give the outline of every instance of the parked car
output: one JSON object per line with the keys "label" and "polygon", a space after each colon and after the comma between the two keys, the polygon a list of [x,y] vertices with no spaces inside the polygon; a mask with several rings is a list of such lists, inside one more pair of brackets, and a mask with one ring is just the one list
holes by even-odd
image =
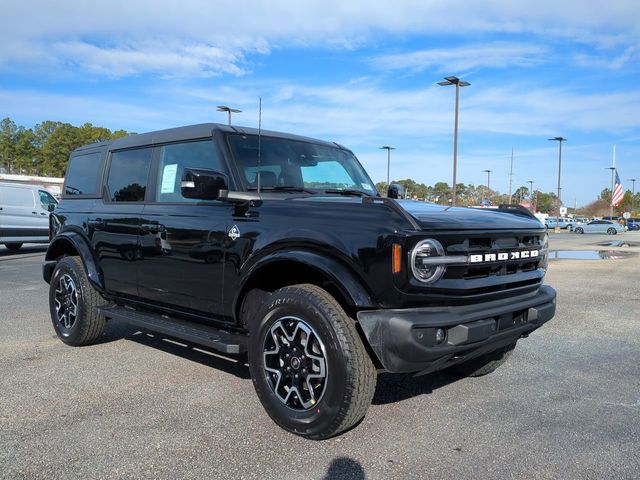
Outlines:
{"label": "parked car", "polygon": [[627,228],[629,231],[639,231],[640,229],[640,220],[638,219],[630,218],[626,220],[627,226],[626,224]]}
{"label": "parked car", "polygon": [[589,233],[606,233],[610,235],[614,235],[625,231],[625,227],[619,223],[615,221],[607,220],[595,220],[576,227],[574,232],[578,234]]}
{"label": "parked car", "polygon": [[24,243],[49,243],[49,213],[54,210],[58,202],[52,195],[43,188],[38,186],[9,183],[2,182],[0,186],[0,240],[9,250],[19,250]]}
{"label": "parked car", "polygon": [[[553,317],[556,309],[556,291],[543,283],[548,261],[548,236],[540,222],[526,209],[510,206],[488,209],[455,208],[382,196],[351,151],[337,144],[287,134],[212,123],[136,135],[80,148],[71,153],[60,205],[51,216],[53,238],[46,255],[42,276],[50,284],[49,303],[53,328],[62,342],[74,346],[95,343],[105,330],[106,319],[114,319],[231,354],[248,353],[249,370],[258,396],[271,418],[286,430],[313,439],[329,438],[356,425],[364,416],[374,394],[377,371],[424,374],[448,368],[463,376],[487,375],[505,362],[517,343]],[[246,408],[247,398],[237,396],[237,409]]]}
{"label": "parked car", "polygon": [[556,226],[556,221],[558,222],[557,223],[561,229],[567,229],[572,221],[569,219],[564,217],[560,217],[559,219],[550,216],[545,219],[545,225],[548,229],[555,228]]}
{"label": "parked car", "polygon": [[572,232],[577,225],[581,225],[589,222],[590,220],[589,218],[585,217],[576,217],[569,220],[568,229]]}

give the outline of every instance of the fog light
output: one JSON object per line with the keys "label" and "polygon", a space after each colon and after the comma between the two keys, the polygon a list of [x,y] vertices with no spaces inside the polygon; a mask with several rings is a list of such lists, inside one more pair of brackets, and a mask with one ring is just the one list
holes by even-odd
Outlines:
{"label": "fog light", "polygon": [[435,340],[436,338],[436,343],[439,344],[443,343],[446,337],[446,333],[444,329],[438,328],[436,331]]}

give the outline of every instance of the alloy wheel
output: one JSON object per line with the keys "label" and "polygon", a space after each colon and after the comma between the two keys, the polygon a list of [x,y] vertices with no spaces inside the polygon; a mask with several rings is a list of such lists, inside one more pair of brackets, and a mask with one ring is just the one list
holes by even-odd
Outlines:
{"label": "alloy wheel", "polygon": [[67,273],[60,276],[54,297],[55,301],[55,310],[58,323],[62,328],[68,331],[73,327],[77,318],[78,310],[78,294],[75,282]]}
{"label": "alloy wheel", "polygon": [[309,410],[320,401],[326,389],[328,372],[325,347],[317,332],[305,321],[297,317],[287,316],[277,320],[266,333],[263,344],[263,350],[264,368],[267,381],[276,397],[289,408],[300,411]]}

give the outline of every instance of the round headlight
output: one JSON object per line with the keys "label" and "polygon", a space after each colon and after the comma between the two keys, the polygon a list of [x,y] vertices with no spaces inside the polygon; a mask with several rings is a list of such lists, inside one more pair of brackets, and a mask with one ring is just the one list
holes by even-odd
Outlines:
{"label": "round headlight", "polygon": [[427,239],[419,242],[414,248],[411,253],[411,259],[410,263],[414,277],[418,280],[425,283],[430,283],[439,279],[443,274],[445,270],[444,265],[433,262],[434,258],[444,256],[444,249],[440,243],[433,239]]}

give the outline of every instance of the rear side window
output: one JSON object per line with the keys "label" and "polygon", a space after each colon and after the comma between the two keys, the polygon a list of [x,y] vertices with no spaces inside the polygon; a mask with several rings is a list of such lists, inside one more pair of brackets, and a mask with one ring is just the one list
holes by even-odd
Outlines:
{"label": "rear side window", "polygon": [[156,198],[157,202],[198,202],[202,200],[184,198],[181,194],[181,180],[185,168],[208,169],[226,174],[226,169],[222,163],[212,140],[202,140],[161,146]]}
{"label": "rear side window", "polygon": [[26,207],[30,208],[34,208],[34,200],[32,190],[25,188],[3,187],[2,198],[2,204],[6,206]]}
{"label": "rear side window", "polygon": [[98,178],[100,174],[102,163],[102,152],[98,152],[81,155],[75,155],[70,158],[69,164],[65,181],[64,192],[65,195],[90,195],[99,196],[98,189]]}
{"label": "rear side window", "polygon": [[110,200],[116,202],[144,202],[151,160],[152,148],[142,148],[140,149],[120,151],[112,153],[108,176],[107,185]]}

